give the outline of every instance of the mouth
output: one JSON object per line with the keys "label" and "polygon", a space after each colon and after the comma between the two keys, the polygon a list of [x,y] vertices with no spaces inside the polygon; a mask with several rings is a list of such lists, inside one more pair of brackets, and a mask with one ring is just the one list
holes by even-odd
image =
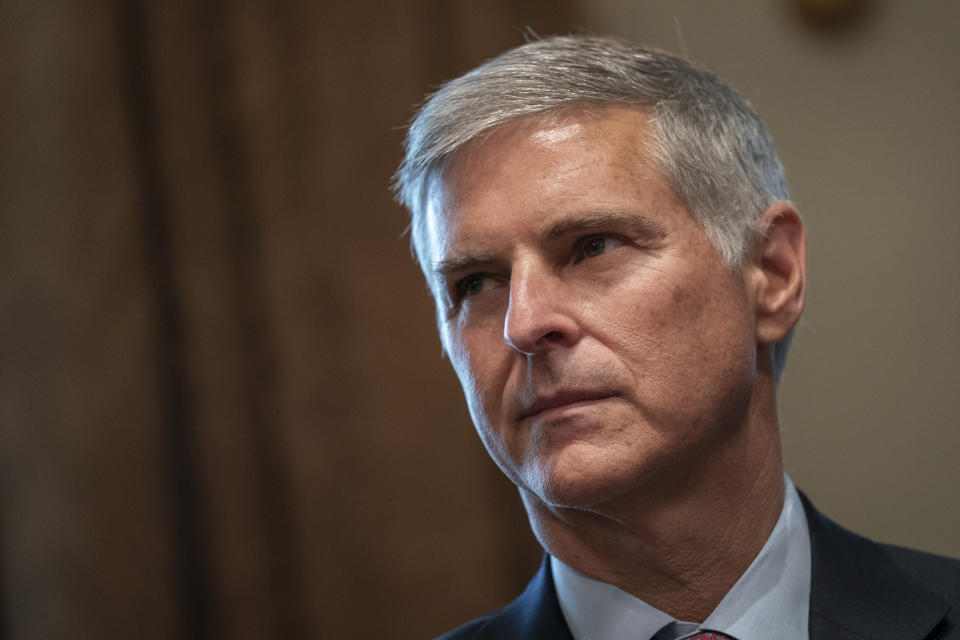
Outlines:
{"label": "mouth", "polygon": [[539,417],[560,410],[582,407],[615,397],[615,393],[591,391],[566,391],[548,395],[537,396],[533,403],[526,407],[521,413],[521,420]]}

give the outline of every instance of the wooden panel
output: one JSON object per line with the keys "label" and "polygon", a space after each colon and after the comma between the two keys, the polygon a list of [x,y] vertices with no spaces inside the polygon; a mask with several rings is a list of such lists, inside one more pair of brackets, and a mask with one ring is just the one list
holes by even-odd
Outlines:
{"label": "wooden panel", "polygon": [[161,402],[154,365],[158,315],[141,252],[141,224],[120,86],[119,58],[108,5],[89,3],[82,9],[51,2],[8,2],[0,19],[5,111],[2,117],[0,271],[0,450],[6,638],[169,638],[177,633],[178,617],[173,598],[173,553]]}
{"label": "wooden panel", "polygon": [[0,174],[0,363],[0,496],[5,623],[10,637],[423,638],[510,600],[528,579],[539,557],[514,490],[488,459],[472,430],[456,380],[442,359],[426,288],[402,236],[407,216],[392,200],[387,184],[400,158],[401,128],[428,88],[517,43],[527,25],[542,33],[568,31],[576,21],[570,3],[524,2],[253,2],[146,3],[86,2],[81,9],[55,3],[9,3],[1,20],[4,110]]}

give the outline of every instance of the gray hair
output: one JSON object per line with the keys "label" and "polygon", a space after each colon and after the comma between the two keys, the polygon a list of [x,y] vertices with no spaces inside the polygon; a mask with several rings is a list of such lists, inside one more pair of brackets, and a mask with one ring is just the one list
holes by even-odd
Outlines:
{"label": "gray hair", "polygon": [[[429,183],[459,150],[496,128],[521,117],[594,106],[632,106],[650,112],[653,137],[650,151],[666,178],[731,269],[741,267],[761,215],[774,201],[790,199],[784,172],[768,130],[746,100],[714,74],[668,54],[607,37],[575,35],[539,39],[507,51],[440,87],[421,107],[409,126],[404,157],[395,177],[396,198],[411,211],[411,244],[429,282],[432,278],[426,245],[425,213]],[[774,348],[774,368],[779,378],[790,335]]]}

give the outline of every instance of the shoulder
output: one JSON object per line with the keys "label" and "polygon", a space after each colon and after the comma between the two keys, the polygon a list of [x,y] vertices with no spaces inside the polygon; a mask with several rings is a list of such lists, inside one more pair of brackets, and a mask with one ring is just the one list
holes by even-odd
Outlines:
{"label": "shoulder", "polygon": [[898,546],[877,543],[844,529],[816,510],[807,498],[801,494],[807,517],[811,546],[810,638],[854,637],[893,640],[917,638],[960,640],[960,561]]}
{"label": "shoulder", "polygon": [[472,640],[476,639],[509,637],[504,635],[505,630],[504,625],[506,613],[504,607],[487,615],[469,622],[440,636],[435,640]]}
{"label": "shoulder", "polygon": [[573,640],[560,609],[553,583],[549,557],[545,555],[539,570],[521,595],[508,605],[487,615],[467,623],[441,636],[436,640],[472,640],[522,638],[526,640]]}
{"label": "shoulder", "polygon": [[825,565],[834,568],[845,568],[848,575],[871,575],[875,582],[889,579],[920,588],[943,601],[956,607],[960,604],[960,560],[897,545],[875,542],[845,529],[817,511],[805,496],[801,494],[810,530],[814,565],[814,571],[823,570]]}
{"label": "shoulder", "polygon": [[907,575],[943,600],[956,608],[960,608],[960,559],[951,558],[899,546],[882,544],[881,547],[892,561]]}

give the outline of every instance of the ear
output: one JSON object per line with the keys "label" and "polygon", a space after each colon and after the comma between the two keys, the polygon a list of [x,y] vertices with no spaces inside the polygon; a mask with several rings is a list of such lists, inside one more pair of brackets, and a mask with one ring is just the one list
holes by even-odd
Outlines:
{"label": "ear", "polygon": [[761,216],[759,232],[755,234],[752,255],[751,282],[753,288],[756,314],[756,330],[758,343],[775,344],[786,336],[798,321],[804,307],[806,275],[806,235],[803,221],[791,203],[778,200]]}

